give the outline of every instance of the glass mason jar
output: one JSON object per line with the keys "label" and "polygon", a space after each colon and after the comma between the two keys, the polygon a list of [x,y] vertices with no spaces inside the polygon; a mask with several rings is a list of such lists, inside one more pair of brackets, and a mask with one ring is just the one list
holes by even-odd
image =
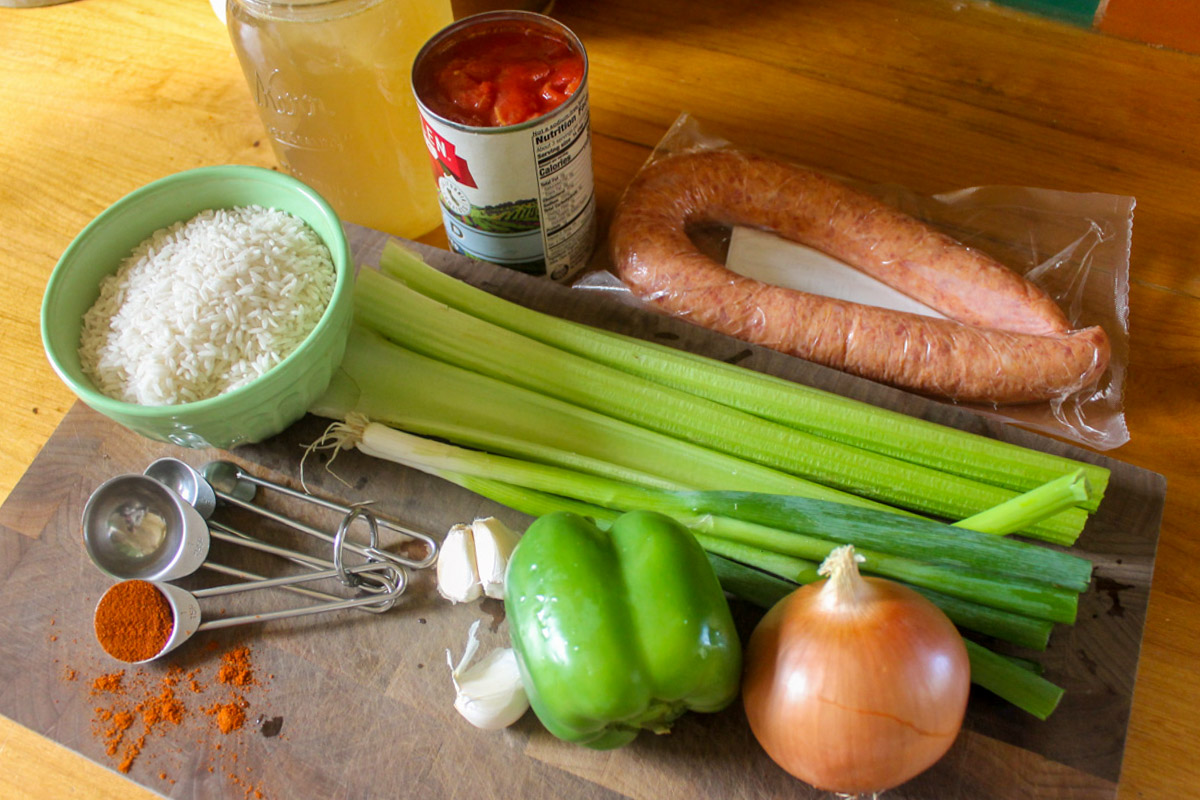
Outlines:
{"label": "glass mason jar", "polygon": [[228,0],[226,17],[230,36],[280,166],[324,196],[344,220],[411,239],[439,228],[441,218],[410,80],[413,58],[428,38],[452,21],[451,0]]}

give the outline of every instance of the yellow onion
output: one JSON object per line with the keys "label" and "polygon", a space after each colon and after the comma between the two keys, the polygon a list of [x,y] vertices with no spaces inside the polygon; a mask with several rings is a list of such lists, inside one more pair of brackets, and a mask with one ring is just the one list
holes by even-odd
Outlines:
{"label": "yellow onion", "polygon": [[955,627],[938,608],[915,591],[891,581],[860,576],[852,546],[835,549],[820,568],[827,579],[801,588],[779,602],[759,623],[747,644],[743,701],[751,729],[769,756],[790,774],[822,790],[847,794],[882,792],[903,783],[931,766],[947,752],[962,726],[970,684],[970,670],[965,646]]}

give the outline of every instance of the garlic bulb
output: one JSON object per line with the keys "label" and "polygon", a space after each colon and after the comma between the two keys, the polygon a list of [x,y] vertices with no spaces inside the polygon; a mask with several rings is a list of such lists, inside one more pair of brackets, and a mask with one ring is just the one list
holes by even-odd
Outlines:
{"label": "garlic bulb", "polygon": [[445,598],[455,603],[474,601],[483,595],[498,599],[504,598],[504,576],[509,558],[518,540],[517,534],[495,517],[474,520],[471,524],[460,524],[453,526],[447,535],[440,550],[437,568],[438,591]]}
{"label": "garlic bulb", "polygon": [[515,723],[530,706],[520,675],[514,650],[510,648],[499,648],[491,652],[476,664],[468,666],[480,647],[477,633],[480,623],[477,619],[469,629],[467,646],[458,664],[454,664],[449,649],[446,653],[456,694],[454,708],[472,724],[481,729],[497,730]]}

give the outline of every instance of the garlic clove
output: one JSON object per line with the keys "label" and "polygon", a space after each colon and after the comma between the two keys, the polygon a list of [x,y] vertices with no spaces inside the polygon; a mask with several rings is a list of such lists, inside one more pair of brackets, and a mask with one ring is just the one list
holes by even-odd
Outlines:
{"label": "garlic clove", "polygon": [[520,677],[514,649],[500,648],[493,651],[458,678],[455,707],[463,717],[476,727],[487,730],[498,730],[513,724],[522,717],[530,706]]}
{"label": "garlic clove", "polygon": [[451,652],[447,649],[447,659],[456,693],[454,708],[474,726],[487,730],[497,730],[513,724],[529,709],[529,703],[520,674],[514,649],[499,648],[491,652],[477,663],[469,665],[480,647],[477,633],[480,621],[476,620],[469,629],[467,646],[457,666],[453,664]]}
{"label": "garlic clove", "polygon": [[504,599],[504,580],[508,561],[519,539],[518,535],[501,521],[493,517],[475,520],[471,525],[474,536],[474,549],[477,573],[483,593],[489,598]]}
{"label": "garlic clove", "polygon": [[440,548],[437,563],[437,588],[440,595],[453,603],[471,602],[482,595],[476,563],[474,536],[471,525],[459,524],[453,526],[447,534]]}

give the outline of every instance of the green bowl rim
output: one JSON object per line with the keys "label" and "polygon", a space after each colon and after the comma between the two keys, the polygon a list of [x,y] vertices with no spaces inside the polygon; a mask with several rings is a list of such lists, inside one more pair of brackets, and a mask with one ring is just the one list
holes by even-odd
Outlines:
{"label": "green bowl rim", "polygon": [[[315,190],[295,177],[267,168],[249,165],[210,165],[186,170],[159,178],[132,191],[111,204],[90,221],[75,237],[59,257],[47,283],[40,312],[40,329],[45,353],[54,371],[85,403],[102,413],[141,417],[147,420],[166,419],[193,412],[203,413],[221,405],[235,403],[243,396],[260,388],[260,382],[279,372],[312,349],[312,343],[332,322],[339,297],[347,292],[355,271],[348,240],[339,217],[330,204]],[[108,219],[123,207],[140,200],[143,196],[161,191],[169,185],[197,178],[217,179],[234,177],[249,178],[293,190],[313,202],[319,212],[328,218],[337,240],[331,242],[320,237],[329,250],[334,263],[336,279],[329,303],[314,328],[289,356],[250,383],[228,392],[190,403],[150,406],[118,400],[74,379],[50,349],[48,300],[58,285],[66,280],[64,264],[88,243],[94,231],[107,223]]]}

